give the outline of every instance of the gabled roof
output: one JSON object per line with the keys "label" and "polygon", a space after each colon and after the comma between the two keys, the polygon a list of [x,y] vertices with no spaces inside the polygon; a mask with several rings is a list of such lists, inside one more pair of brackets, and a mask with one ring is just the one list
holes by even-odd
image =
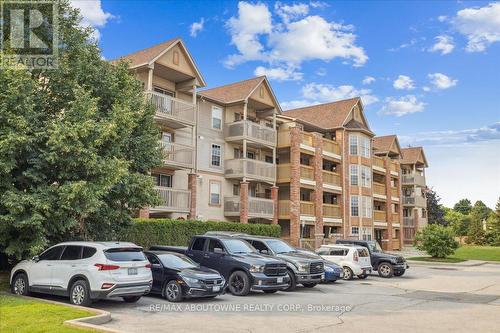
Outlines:
{"label": "gabled roof", "polygon": [[265,81],[265,76],[261,76],[229,84],[209,89],[204,90],[197,92],[201,95],[220,102],[227,104],[235,102],[243,101],[248,98],[251,94],[264,79]]}
{"label": "gabled roof", "polygon": [[392,149],[401,155],[401,148],[399,144],[399,142],[396,135],[388,135],[386,136],[378,136],[373,138],[373,147],[376,153],[382,154],[386,154],[390,152],[391,150]]}
{"label": "gabled roof", "polygon": [[186,46],[180,38],[174,38],[158,44],[145,49],[140,50],[130,54],[123,56],[111,61],[113,63],[118,61],[123,60],[129,63],[129,67],[132,69],[144,66],[148,66],[151,65],[175,45],[179,44],[180,46],[186,54],[199,80],[200,86],[206,86],[206,83],[203,78]]}
{"label": "gabled roof", "polygon": [[400,163],[403,164],[420,164],[418,163],[424,164],[425,167],[429,167],[424,153],[423,147],[409,147],[407,148],[403,148],[401,149],[401,153],[402,157]]}

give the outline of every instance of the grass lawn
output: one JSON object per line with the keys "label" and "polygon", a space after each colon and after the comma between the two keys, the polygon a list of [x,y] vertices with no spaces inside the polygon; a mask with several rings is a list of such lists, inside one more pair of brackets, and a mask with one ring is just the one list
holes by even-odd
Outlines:
{"label": "grass lawn", "polygon": [[435,262],[440,262],[455,263],[462,262],[468,260],[498,261],[500,261],[500,247],[486,246],[461,246],[455,253],[455,254],[447,258],[442,259],[440,258],[433,258],[428,256],[424,257],[417,257],[407,258],[410,260],[420,261]]}
{"label": "grass lawn", "polygon": [[5,333],[16,333],[49,332],[58,333],[81,332],[95,332],[94,330],[80,329],[62,325],[65,320],[74,319],[93,315],[93,312],[71,308],[66,306],[48,303],[43,302],[10,295],[4,295],[0,294],[0,332]]}

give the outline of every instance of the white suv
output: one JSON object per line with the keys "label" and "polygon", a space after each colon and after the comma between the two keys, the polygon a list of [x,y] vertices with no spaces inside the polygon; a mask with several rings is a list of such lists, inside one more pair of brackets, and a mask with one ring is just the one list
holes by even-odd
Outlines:
{"label": "white suv", "polygon": [[372,269],[370,257],[368,250],[364,247],[353,245],[322,245],[316,252],[324,259],[335,263],[343,267],[344,275],[344,280],[351,280],[355,275],[362,279],[366,278],[367,274],[371,273]]}
{"label": "white suv", "polygon": [[71,304],[87,306],[95,299],[121,297],[127,302],[135,302],[150,291],[152,284],[151,266],[140,247],[132,243],[116,242],[65,242],[53,246],[31,260],[23,260],[12,269],[10,281],[11,289],[14,294],[27,295],[32,292],[69,296]]}

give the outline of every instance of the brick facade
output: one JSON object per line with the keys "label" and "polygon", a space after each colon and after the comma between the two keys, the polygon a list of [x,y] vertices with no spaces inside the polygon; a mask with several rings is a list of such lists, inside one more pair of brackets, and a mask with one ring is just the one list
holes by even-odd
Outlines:
{"label": "brick facade", "polygon": [[278,224],[278,218],[279,214],[278,207],[278,188],[277,186],[273,186],[271,189],[271,198],[273,202],[273,215],[272,224]]}
{"label": "brick facade", "polygon": [[188,215],[188,219],[192,219],[192,220],[196,219],[197,213],[196,214],[197,192],[197,175],[191,172],[188,176],[188,188],[190,191],[190,210]]}
{"label": "brick facade", "polygon": [[390,161],[391,161],[388,157],[384,157],[384,167],[386,171],[385,177],[386,193],[386,217],[387,227],[385,237],[387,241],[386,249],[389,251],[393,250],[392,238],[393,232],[393,225],[392,227],[393,220],[392,209],[391,176],[391,171],[390,173],[391,168]]}
{"label": "brick facade", "polygon": [[300,146],[302,139],[302,135],[300,129],[295,127],[290,129],[290,163],[291,165],[290,188],[290,242],[295,246],[299,246],[300,232],[300,156]]}
{"label": "brick facade", "polygon": [[248,223],[249,205],[249,184],[247,181],[243,181],[241,182],[240,183],[240,223]]}
{"label": "brick facade", "polygon": [[315,213],[315,227],[314,232],[315,244],[316,248],[322,245],[323,239],[324,237],[323,226],[323,161],[322,154],[323,156],[323,142],[321,134],[317,133],[313,133],[313,144],[315,151],[313,160],[314,174],[314,179],[316,184],[316,188],[313,192],[313,198]]}

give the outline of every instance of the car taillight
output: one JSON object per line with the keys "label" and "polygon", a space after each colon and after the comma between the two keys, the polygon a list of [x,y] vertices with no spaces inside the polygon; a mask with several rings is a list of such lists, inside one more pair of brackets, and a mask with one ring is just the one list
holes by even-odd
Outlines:
{"label": "car taillight", "polygon": [[150,264],[146,264],[145,267],[146,268],[147,268],[151,269],[152,265],[149,263]]}
{"label": "car taillight", "polygon": [[99,271],[112,270],[116,270],[120,268],[121,267],[116,265],[98,264],[93,265],[97,267]]}
{"label": "car taillight", "polygon": [[358,262],[359,257],[357,252],[354,252],[354,256],[353,260],[356,262]]}

